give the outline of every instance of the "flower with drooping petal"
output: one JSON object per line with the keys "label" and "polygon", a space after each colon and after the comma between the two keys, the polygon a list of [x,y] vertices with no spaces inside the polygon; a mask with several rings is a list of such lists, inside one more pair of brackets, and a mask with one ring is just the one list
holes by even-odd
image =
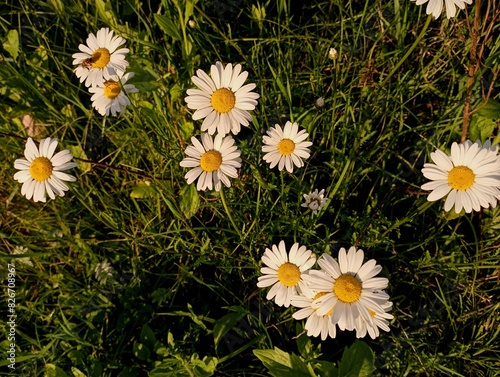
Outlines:
{"label": "flower with drooping petal", "polygon": [[201,136],[201,144],[196,137],[191,137],[192,146],[188,146],[184,152],[189,156],[180,161],[180,166],[184,167],[193,168],[185,175],[188,185],[198,179],[197,190],[210,190],[214,187],[216,191],[220,191],[222,182],[227,187],[232,186],[229,177],[237,179],[238,173],[237,169],[241,167],[240,151],[234,144],[234,139],[230,136],[223,137],[222,134],[218,134],[214,137],[204,132]]}
{"label": "flower with drooping petal", "polygon": [[373,318],[373,323],[369,324],[363,320],[364,319],[360,316],[357,318],[355,327],[356,331],[356,337],[361,338],[365,337],[368,332],[369,336],[373,339],[377,338],[380,334],[379,328],[389,333],[390,330],[389,325],[389,320],[395,318],[388,312],[392,309],[393,303],[390,301],[386,301],[382,300],[379,303],[384,310],[384,313],[375,312],[369,309],[368,311]]}
{"label": "flower with drooping petal", "polygon": [[89,93],[94,93],[91,98],[93,107],[98,111],[100,115],[115,116],[120,113],[124,113],[127,106],[131,104],[130,100],[125,93],[135,93],[139,90],[132,84],[125,84],[135,74],[132,72],[128,72],[120,78],[117,76],[105,81],[102,85],[98,84],[97,86],[89,88]]}
{"label": "flower with drooping petal", "polygon": [[101,85],[102,86],[106,80],[110,80],[115,75],[122,76],[129,64],[125,56],[130,50],[126,48],[117,48],[126,42],[124,38],[117,36],[113,36],[113,31],[108,28],[101,28],[96,34],[90,33],[87,39],[87,45],[81,44],[79,46],[80,52],[73,54],[73,65],[78,65],[75,72],[80,81],[85,83],[86,87]]}
{"label": "flower with drooping petal", "polygon": [[271,249],[266,248],[262,260],[266,266],[261,268],[261,272],[263,275],[258,278],[257,286],[261,288],[271,286],[266,298],[271,301],[274,297],[276,305],[288,307],[290,306],[292,296],[301,293],[306,295],[309,291],[306,282],[308,278],[307,271],[316,263],[316,258],[314,254],[304,246],[294,243],[291,248],[289,253],[287,253],[284,241],[281,241],[278,246],[273,245]]}
{"label": "flower with drooping petal", "polygon": [[14,179],[23,184],[20,192],[28,199],[32,198],[36,202],[46,202],[46,192],[51,199],[55,199],[55,195],[64,196],[69,187],[62,181],[76,181],[75,177],[63,172],[66,170],[76,167],[78,163],[70,162],[73,156],[68,150],[61,151],[54,155],[58,142],[56,139],[47,138],[42,139],[38,149],[30,136],[27,141],[24,153],[26,159],[16,159],[14,163],[14,167],[19,170],[14,176]]}
{"label": "flower with drooping petal", "polygon": [[323,254],[318,261],[321,270],[310,271],[309,288],[318,292],[327,292],[312,302],[312,307],[317,309],[317,315],[325,315],[331,311],[332,321],[338,325],[341,330],[355,330],[357,317],[361,316],[370,326],[374,323],[370,310],[376,313],[385,313],[381,303],[387,301],[390,297],[383,291],[388,285],[388,278],[375,277],[382,269],[381,265],[376,265],[376,261],[372,259],[363,264],[364,254],[363,250],[350,247],[348,254],[344,248],[339,249],[339,263],[327,254]]}
{"label": "flower with drooping petal", "polygon": [[313,143],[305,140],[309,134],[304,130],[298,131],[298,124],[287,121],[283,129],[277,124],[272,128],[267,131],[267,136],[263,136],[263,140],[264,144],[262,150],[265,154],[262,158],[269,164],[271,169],[277,165],[280,172],[284,168],[291,173],[293,172],[293,166],[301,167],[305,164],[302,159],[306,159],[310,156],[310,152],[309,148]]}
{"label": "flower with drooping petal", "polygon": [[472,4],[472,0],[410,0],[412,1],[416,1],[416,5],[422,5],[427,3],[426,12],[427,15],[432,14],[435,19],[439,18],[442,12],[443,8],[443,1],[446,8],[446,15],[448,19],[455,17],[456,13],[456,7],[461,9],[465,9],[465,4]]}
{"label": "flower with drooping petal", "polygon": [[301,204],[301,208],[302,207],[308,208],[312,210],[314,215],[316,215],[325,205],[327,200],[328,200],[324,195],[325,190],[323,188],[322,190],[318,192],[318,188],[308,194],[303,194],[303,196],[305,200],[305,202]]}
{"label": "flower with drooping petal", "polygon": [[481,207],[486,208],[490,206],[495,208],[500,197],[500,162],[497,154],[498,146],[492,148],[489,140],[482,146],[480,141],[472,142],[468,140],[460,144],[453,142],[450,156],[438,149],[430,155],[434,163],[425,163],[422,171],[423,175],[432,181],[422,185],[422,190],[431,190],[427,201],[435,201],[447,196],[444,207],[445,211],[450,211],[453,206],[457,215],[463,208],[467,214],[473,211],[480,211]]}
{"label": "flower with drooping petal", "polygon": [[233,68],[231,62],[224,68],[221,62],[216,62],[216,64],[211,66],[211,78],[201,69],[197,70],[196,76],[192,77],[193,82],[201,89],[187,89],[188,96],[185,98],[188,108],[196,110],[193,116],[193,120],[204,119],[201,127],[201,131],[206,131],[212,136],[216,131],[223,136],[231,131],[235,135],[240,132],[241,125],[248,127],[252,117],[248,111],[254,110],[257,104],[257,100],[260,96],[259,94],[251,91],[257,86],[253,83],[243,85],[248,75],[247,71],[240,72],[242,68],[239,63]]}
{"label": "flower with drooping petal", "polygon": [[336,338],[336,325],[332,320],[332,311],[320,316],[317,313],[317,309],[312,307],[312,303],[315,299],[320,297],[326,293],[324,292],[317,292],[311,291],[306,295],[293,295],[291,301],[291,305],[301,309],[297,311],[292,315],[294,319],[299,320],[307,318],[304,328],[307,332],[307,335],[315,337],[321,335],[321,340],[325,340],[328,336],[332,338]]}

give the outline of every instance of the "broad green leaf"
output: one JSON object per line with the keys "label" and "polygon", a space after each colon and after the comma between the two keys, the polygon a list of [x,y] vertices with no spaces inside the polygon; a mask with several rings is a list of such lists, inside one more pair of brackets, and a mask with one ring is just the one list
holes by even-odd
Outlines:
{"label": "broad green leaf", "polygon": [[208,377],[212,376],[215,372],[218,362],[217,358],[205,356],[201,361],[196,354],[191,356],[191,362],[192,366],[195,376],[200,377]]}
{"label": "broad green leaf", "polygon": [[185,185],[180,192],[180,199],[179,206],[181,210],[184,214],[186,218],[189,218],[196,214],[198,210],[200,205],[200,201],[198,192],[194,183],[189,185]]}
{"label": "broad green leaf", "polygon": [[235,326],[246,314],[246,313],[241,306],[239,311],[229,313],[224,316],[217,321],[214,326],[213,331],[215,346],[217,347],[220,341],[228,331],[235,327]]}
{"label": "broad green leaf", "polygon": [[45,365],[45,370],[44,377],[68,377],[68,375],[59,367],[53,364],[49,364],[51,363]]}
{"label": "broad green leaf", "polygon": [[341,360],[339,364],[339,376],[348,377],[366,377],[371,376],[376,369],[374,365],[375,357],[373,352],[367,344],[358,340],[350,347],[345,349]]}
{"label": "broad green leaf", "polygon": [[184,139],[190,139],[193,134],[194,130],[194,124],[191,122],[185,122],[180,125],[180,132]]}
{"label": "broad green leaf", "polygon": [[285,352],[276,347],[272,350],[254,350],[253,353],[268,369],[270,374],[275,377],[307,377],[316,376],[310,364],[306,363],[296,355]]}
{"label": "broad green leaf", "polygon": [[150,351],[148,347],[142,343],[135,342],[133,346],[133,352],[136,357],[142,360],[148,360],[150,356]]}
{"label": "broad green leaf", "polygon": [[473,141],[480,139],[483,144],[492,134],[494,130],[497,126],[495,121],[493,119],[484,117],[477,114],[473,114],[470,125],[468,132],[469,132],[469,139]]}
{"label": "broad green leaf", "polygon": [[138,181],[132,190],[130,194],[130,198],[141,199],[151,197],[155,195],[156,191],[154,187],[152,186],[150,181]]}
{"label": "broad green leaf", "polygon": [[149,348],[154,349],[156,341],[156,339],[154,333],[150,327],[146,324],[142,327],[140,337],[141,342],[147,346]]}
{"label": "broad green leaf", "polygon": [[486,104],[482,107],[480,107],[483,105],[477,106],[481,108],[477,111],[477,115],[490,119],[500,119],[500,103],[490,98]]}
{"label": "broad green leaf", "polygon": [[15,59],[17,59],[19,52],[19,36],[17,30],[10,30],[7,34],[6,40],[3,43],[3,48]]}
{"label": "broad green leaf", "polygon": [[[88,158],[83,149],[80,145],[72,145],[67,147],[73,156],[81,159],[88,160]],[[76,160],[78,164],[78,170],[79,168],[82,172],[86,172],[91,169],[91,165],[90,163]]]}
{"label": "broad green leaf", "polygon": [[72,365],[71,370],[72,372],[74,377],[87,377],[85,376],[87,375],[82,372],[77,368],[73,366]]}
{"label": "broad green leaf", "polygon": [[171,37],[175,40],[179,40],[182,38],[181,37],[178,30],[176,26],[169,17],[163,15],[155,14],[154,15],[155,21],[163,32]]}
{"label": "broad green leaf", "polygon": [[169,91],[172,103],[173,102],[175,102],[181,95],[183,91],[182,91],[181,87],[177,84],[176,84],[172,86]]}

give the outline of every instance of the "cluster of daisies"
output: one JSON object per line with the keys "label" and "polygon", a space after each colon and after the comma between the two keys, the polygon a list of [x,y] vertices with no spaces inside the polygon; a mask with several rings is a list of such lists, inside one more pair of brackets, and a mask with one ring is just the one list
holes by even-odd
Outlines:
{"label": "cluster of daisies", "polygon": [[[271,287],[267,294],[267,299],[274,300],[277,305],[287,307],[291,305],[299,310],[293,313],[293,318],[299,320],[306,319],[305,330],[308,336],[321,336],[322,341],[328,337],[335,338],[337,333],[337,327],[343,331],[356,331],[356,338],[365,337],[368,333],[373,340],[380,335],[379,329],[390,331],[389,322],[393,317],[389,312],[393,306],[389,296],[384,290],[388,285],[388,278],[375,277],[383,268],[372,259],[364,263],[364,251],[351,246],[347,253],[344,248],[339,249],[338,262],[328,254],[323,254],[317,261],[315,255],[305,246],[301,246],[297,243],[293,244],[288,253],[284,241],[280,241],[279,246],[273,245],[271,249],[266,248],[262,258],[265,267],[260,268],[262,275],[258,279],[257,286],[261,288]],[[318,262],[319,270],[310,269]]]}
{"label": "cluster of daisies", "polygon": [[114,32],[108,28],[101,28],[96,34],[90,33],[86,41],[86,45],[80,43],[79,48],[80,52],[73,54],[73,65],[77,65],[75,72],[80,81],[85,84],[91,94],[92,106],[97,110],[100,115],[114,116],[125,111],[126,106],[132,104],[125,93],[134,93],[139,91],[133,84],[125,84],[135,74],[132,72],[125,73],[129,63],[124,56],[130,51],[126,48],[118,48],[126,42],[124,38],[117,36],[113,36]]}

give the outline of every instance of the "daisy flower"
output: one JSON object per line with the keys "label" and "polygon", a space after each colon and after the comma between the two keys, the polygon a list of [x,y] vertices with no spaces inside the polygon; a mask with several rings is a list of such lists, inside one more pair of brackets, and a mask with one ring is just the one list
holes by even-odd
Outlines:
{"label": "daisy flower", "polygon": [[132,104],[125,93],[135,93],[139,90],[132,84],[125,84],[134,75],[133,71],[125,74],[120,78],[117,76],[113,76],[113,78],[105,81],[103,84],[98,84],[97,86],[89,88],[89,93],[94,93],[91,98],[93,107],[98,111],[100,115],[115,116],[119,113],[124,113],[126,106]]}
{"label": "daisy flower", "polygon": [[275,303],[279,306],[289,307],[291,302],[291,298],[299,293],[304,294],[310,294],[306,282],[308,278],[307,271],[316,263],[316,258],[314,254],[304,246],[294,243],[291,248],[289,254],[287,253],[284,241],[281,241],[278,246],[273,245],[271,249],[266,248],[262,260],[266,266],[261,268],[261,272],[263,275],[258,278],[257,286],[261,288],[272,286],[266,297],[269,301],[275,298]]}
{"label": "daisy flower", "polygon": [[323,188],[322,190],[318,192],[318,188],[308,194],[303,194],[303,196],[305,200],[305,202],[301,204],[301,207],[303,207],[311,209],[315,215],[323,208],[326,203],[327,199],[324,195],[325,190]]}
{"label": "daisy flower", "polygon": [[304,164],[302,158],[307,159],[310,155],[310,151],[308,147],[313,143],[305,140],[309,134],[304,130],[298,131],[298,124],[287,121],[283,129],[277,124],[272,128],[267,131],[268,136],[263,136],[264,145],[261,150],[266,153],[263,158],[269,164],[271,169],[277,165],[280,172],[285,167],[288,172],[293,173],[293,165],[301,168]]}
{"label": "daisy flower", "polygon": [[427,15],[432,14],[436,20],[441,15],[443,8],[443,1],[444,1],[446,8],[446,15],[448,19],[455,17],[456,13],[456,7],[461,9],[465,9],[465,4],[472,4],[472,0],[411,0],[412,1],[416,1],[416,5],[421,5],[427,3],[426,12]]}
{"label": "daisy flower", "polygon": [[393,303],[390,301],[386,301],[384,302],[380,302],[381,307],[384,309],[384,313],[378,313],[371,310],[368,310],[373,319],[373,323],[369,324],[363,320],[361,316],[357,318],[356,323],[356,337],[361,338],[365,337],[368,332],[369,336],[373,339],[377,338],[380,334],[379,328],[389,333],[390,330],[389,325],[389,320],[394,319],[393,315],[387,313],[392,309]]}
{"label": "daisy flower", "polygon": [[113,32],[106,28],[101,28],[96,34],[90,33],[87,39],[87,45],[80,44],[79,47],[80,52],[73,54],[73,65],[78,65],[75,72],[81,83],[85,80],[85,86],[88,87],[92,86],[103,85],[105,81],[110,79],[116,75],[122,75],[129,64],[125,59],[125,54],[129,53],[129,49],[123,48],[118,49],[118,47],[126,42],[124,38],[117,36],[113,36]]}
{"label": "daisy flower", "polygon": [[237,179],[238,173],[237,168],[241,168],[241,163],[240,152],[234,144],[234,139],[230,136],[223,137],[222,134],[217,134],[214,139],[207,133],[201,134],[201,144],[196,137],[191,137],[192,146],[188,146],[184,152],[189,156],[180,161],[180,166],[184,167],[193,168],[184,176],[189,185],[198,178],[197,186],[197,190],[210,190],[214,187],[216,191],[220,191],[222,182],[227,187],[232,186],[229,177]]}
{"label": "daisy flower", "polygon": [[438,149],[430,155],[434,163],[425,163],[422,171],[423,175],[432,181],[422,185],[422,190],[431,190],[427,201],[435,201],[447,196],[444,207],[445,211],[450,211],[454,205],[455,212],[460,213],[463,207],[468,214],[473,210],[478,211],[482,208],[495,207],[500,196],[500,165],[497,153],[498,146],[492,148],[488,140],[483,147],[480,141],[472,142],[468,140],[461,144],[453,143],[451,149],[451,155],[448,155]]}
{"label": "daisy flower", "polygon": [[66,191],[69,189],[63,181],[77,181],[74,176],[64,173],[63,171],[76,167],[78,163],[69,162],[73,157],[71,153],[67,150],[61,151],[54,155],[58,142],[56,139],[47,138],[42,139],[38,149],[30,136],[27,141],[24,153],[26,159],[16,159],[14,163],[14,167],[19,170],[14,176],[14,179],[23,184],[20,192],[28,199],[32,199],[36,202],[46,202],[46,192],[51,199],[55,199],[55,195],[64,196]]}
{"label": "daisy flower", "polygon": [[207,131],[212,136],[216,131],[220,134],[224,135],[230,132],[236,135],[240,130],[240,125],[248,126],[252,118],[248,110],[254,110],[257,104],[257,100],[260,96],[252,91],[257,85],[253,83],[243,85],[248,75],[247,71],[240,72],[242,68],[239,63],[233,68],[231,62],[224,68],[221,62],[216,62],[216,64],[211,66],[211,78],[201,69],[197,70],[197,75],[192,77],[192,81],[201,89],[187,89],[188,96],[185,98],[188,108],[196,110],[193,116],[193,120],[204,119],[201,127],[201,131]]}
{"label": "daisy flower", "polygon": [[348,254],[343,247],[339,251],[339,263],[330,256],[324,253],[318,261],[321,271],[310,271],[310,289],[326,293],[312,302],[312,307],[317,310],[318,315],[325,315],[332,311],[332,321],[337,324],[341,330],[355,330],[357,317],[361,316],[369,325],[373,325],[373,318],[369,311],[370,310],[376,313],[385,313],[380,303],[386,301],[390,297],[384,292],[379,292],[387,287],[388,279],[375,277],[382,269],[381,265],[376,265],[376,261],[372,259],[363,264],[364,253],[361,249],[356,251],[356,247],[350,247]]}
{"label": "daisy flower", "polygon": [[307,318],[306,323],[304,327],[307,331],[307,335],[315,337],[321,335],[321,340],[325,340],[329,335],[332,339],[336,337],[336,324],[332,320],[332,315],[333,310],[321,316],[317,314],[317,310],[312,307],[312,302],[317,298],[323,296],[326,292],[318,292],[310,291],[307,296],[297,295],[292,296],[291,301],[291,305],[300,309],[292,315],[294,319],[299,320]]}

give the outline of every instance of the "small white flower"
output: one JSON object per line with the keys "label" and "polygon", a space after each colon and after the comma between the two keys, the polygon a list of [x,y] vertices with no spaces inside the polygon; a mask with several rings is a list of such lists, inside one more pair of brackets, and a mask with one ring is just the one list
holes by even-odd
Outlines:
{"label": "small white flower", "polygon": [[216,64],[211,66],[211,78],[201,69],[197,70],[197,75],[192,77],[193,82],[201,89],[187,89],[188,96],[185,98],[188,108],[196,110],[193,116],[193,120],[204,119],[201,128],[201,132],[206,131],[212,136],[216,131],[223,136],[231,131],[235,136],[240,130],[240,125],[248,127],[252,117],[248,111],[254,110],[258,102],[259,94],[252,92],[257,84],[251,83],[243,86],[248,75],[247,71],[240,72],[242,68],[239,63],[233,68],[231,62],[224,68],[221,62],[216,62]]}
{"label": "small white flower", "polygon": [[64,191],[70,190],[62,181],[77,181],[74,176],[64,173],[63,171],[76,167],[78,163],[69,162],[73,157],[71,153],[67,150],[61,151],[54,155],[58,142],[56,139],[46,138],[41,140],[39,148],[38,149],[30,136],[27,141],[24,153],[26,159],[16,159],[14,163],[14,167],[19,170],[14,176],[14,179],[23,184],[21,192],[28,200],[32,198],[36,202],[46,202],[46,192],[51,199],[55,199],[55,195],[64,196]]}
{"label": "small white flower", "polygon": [[220,191],[222,182],[227,187],[232,186],[229,177],[237,179],[238,173],[237,168],[241,168],[241,163],[240,152],[234,144],[234,139],[230,136],[223,137],[223,134],[217,134],[214,139],[207,133],[201,134],[201,144],[196,137],[191,137],[192,146],[188,146],[184,152],[189,156],[180,161],[180,166],[184,167],[193,168],[184,176],[188,184],[192,184],[198,177],[197,190],[210,190],[214,187],[216,191]]}
{"label": "small white flower", "polygon": [[264,144],[262,150],[265,154],[262,158],[269,164],[271,169],[277,165],[280,172],[284,168],[291,173],[293,172],[293,166],[301,167],[305,165],[302,159],[306,159],[310,156],[310,152],[309,148],[313,143],[305,140],[309,135],[305,130],[298,131],[298,124],[287,121],[283,129],[277,124],[272,128],[267,131],[268,136],[263,136],[263,140]]}
{"label": "small white flower", "polygon": [[284,241],[281,241],[278,246],[273,245],[271,249],[266,248],[262,260],[266,266],[261,268],[261,272],[263,275],[258,278],[257,286],[262,288],[272,286],[266,297],[269,301],[275,298],[275,303],[280,306],[290,307],[292,296],[299,294],[309,294],[309,290],[306,282],[308,278],[307,272],[316,263],[316,258],[314,254],[304,246],[301,246],[297,243],[293,244],[288,255],[287,253]]}
{"label": "small white flower", "polygon": [[327,201],[328,200],[324,195],[325,190],[323,188],[319,193],[317,188],[313,191],[308,194],[303,194],[303,196],[305,200],[305,202],[301,204],[301,207],[303,207],[311,209],[315,215],[323,208]]}
{"label": "small white flower", "polygon": [[81,83],[85,80],[85,86],[88,87],[92,86],[103,85],[105,80],[109,80],[116,75],[122,76],[129,64],[124,57],[130,50],[126,48],[116,49],[127,41],[123,38],[118,36],[113,36],[113,31],[109,31],[109,28],[101,28],[96,34],[90,33],[87,39],[87,45],[80,44],[79,48],[81,52],[73,54],[73,65],[78,65],[75,72]]}
{"label": "small white flower", "polygon": [[450,156],[438,149],[430,155],[434,163],[425,163],[422,171],[423,175],[432,181],[422,185],[422,190],[431,190],[427,201],[435,201],[447,196],[444,209],[449,212],[454,205],[456,214],[461,213],[462,207],[468,213],[475,211],[480,211],[481,207],[486,208],[490,206],[495,208],[500,197],[500,162],[497,154],[498,146],[492,148],[489,140],[482,146],[480,141],[472,142],[468,140],[461,144],[453,143]]}
{"label": "small white flower", "polygon": [[416,5],[422,5],[427,3],[426,12],[427,15],[432,14],[435,19],[439,18],[442,12],[443,8],[443,2],[445,3],[446,9],[446,15],[448,19],[455,17],[456,13],[456,7],[461,9],[465,9],[465,4],[472,4],[472,0],[410,0],[412,1],[416,1]]}
{"label": "small white flower", "polygon": [[[12,254],[14,255],[18,255],[28,253],[29,251],[30,250],[25,247],[19,246],[15,246]],[[30,257],[25,257],[21,258],[17,258],[13,260],[16,262],[19,262],[28,266],[33,267],[33,263],[31,262]]]}
{"label": "small white flower", "polygon": [[336,49],[332,47],[329,50],[328,57],[333,60],[337,59],[338,55],[338,53]]}
{"label": "small white flower", "polygon": [[112,279],[113,278],[114,270],[110,264],[105,260],[97,265],[95,268],[95,277],[101,285],[105,285],[108,279]]}
{"label": "small white flower", "polygon": [[114,75],[111,79],[107,80],[102,84],[97,84],[97,86],[89,88],[89,93],[94,93],[91,98],[93,107],[98,111],[100,115],[115,116],[119,113],[123,113],[127,106],[131,104],[130,100],[125,93],[135,93],[139,90],[132,84],[125,84],[134,75],[133,71],[125,74],[120,78]]}

